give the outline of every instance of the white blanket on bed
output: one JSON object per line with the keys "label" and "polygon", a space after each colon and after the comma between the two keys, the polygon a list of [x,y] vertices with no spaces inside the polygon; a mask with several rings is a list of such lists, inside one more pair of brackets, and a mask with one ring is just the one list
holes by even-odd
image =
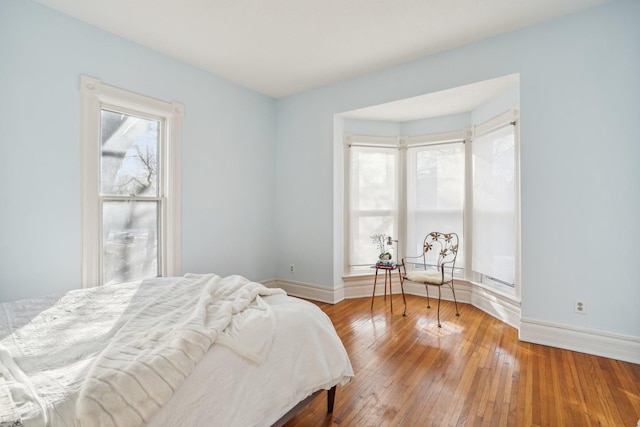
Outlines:
{"label": "white blanket on bed", "polygon": [[264,359],[273,338],[275,321],[268,305],[259,296],[285,292],[279,289],[270,289],[239,276],[220,277],[215,275],[207,275],[172,286],[127,322],[117,333],[109,345],[96,360],[81,390],[77,404],[77,415],[83,426],[139,426],[145,424],[170,397],[192,371],[195,365],[214,342],[226,345],[240,354],[258,363]]}
{"label": "white blanket on bed", "polygon": [[[250,315],[247,310],[233,316],[230,324],[195,367],[192,373],[148,423],[149,427],[204,425],[214,427],[242,426],[259,427],[270,425],[305,397],[319,389],[346,384],[354,374],[348,356],[328,317],[315,305],[280,293],[259,299],[268,304],[276,320],[275,336],[264,362],[260,365],[251,361],[251,355],[260,354],[260,347],[256,345],[243,357],[238,356],[238,349],[248,350],[244,342],[238,344],[233,338],[241,328],[250,338],[262,335],[260,322],[248,322]],[[4,379],[0,384],[0,390],[6,399],[0,402],[0,426],[6,421],[11,426],[18,416],[25,427],[82,427],[76,416],[76,405],[81,388],[94,363],[107,347],[119,330],[160,295],[178,283],[182,286],[196,279],[174,278],[157,278],[141,283],[131,283],[75,290],[64,294],[0,304],[0,374]]]}

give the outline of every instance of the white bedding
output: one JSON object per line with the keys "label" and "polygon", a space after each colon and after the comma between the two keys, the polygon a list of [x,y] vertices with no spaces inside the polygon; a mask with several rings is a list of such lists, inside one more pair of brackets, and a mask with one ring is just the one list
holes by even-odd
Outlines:
{"label": "white bedding", "polygon": [[[277,327],[263,362],[247,354],[238,355],[237,343],[242,341],[243,334],[236,335],[243,321],[242,316],[236,317],[239,323],[226,330],[227,341],[213,345],[194,368],[193,372],[151,419],[148,425],[269,426],[299,401],[318,389],[327,389],[334,385],[344,385],[353,375],[348,357],[327,316],[313,304],[283,295],[264,296]],[[15,408],[25,426],[80,426],[76,413],[78,394],[93,363],[115,334],[152,299],[178,279],[157,279],[140,285],[133,284],[104,287],[70,292],[61,298],[46,298],[0,305],[0,413],[0,422],[11,421],[11,411],[2,405],[2,390],[9,391]],[[89,340],[80,331],[86,323],[92,323],[93,337]],[[117,304],[104,304],[105,299],[117,301]]]}

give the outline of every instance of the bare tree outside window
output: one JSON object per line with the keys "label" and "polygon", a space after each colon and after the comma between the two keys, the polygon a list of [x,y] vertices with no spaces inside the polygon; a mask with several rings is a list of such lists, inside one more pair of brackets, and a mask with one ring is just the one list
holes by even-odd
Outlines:
{"label": "bare tree outside window", "polygon": [[158,275],[158,225],[160,202],[158,198],[158,159],[160,122],[107,110],[102,110],[101,185],[103,226],[103,284],[124,282]]}

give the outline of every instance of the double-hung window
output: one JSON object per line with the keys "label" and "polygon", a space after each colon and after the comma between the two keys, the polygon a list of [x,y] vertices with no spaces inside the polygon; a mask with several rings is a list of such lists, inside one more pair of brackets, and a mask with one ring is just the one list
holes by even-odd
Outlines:
{"label": "double-hung window", "polygon": [[180,186],[179,179],[181,122],[183,107],[176,103],[168,103],[103,84],[99,80],[84,76],[81,80],[83,101],[83,287],[126,282],[151,277],[180,274]]}
{"label": "double-hung window", "polygon": [[400,172],[399,151],[397,144],[397,138],[381,138],[360,136],[354,139],[347,135],[349,179],[349,239],[349,268],[354,271],[367,269],[378,256],[378,250],[372,243],[371,235],[382,234],[389,236],[397,235],[398,225],[398,205]]}
{"label": "double-hung window", "polygon": [[473,244],[472,265],[476,281],[496,285],[514,286],[516,274],[517,232],[518,227],[517,218],[516,136],[514,123],[502,123],[496,128],[483,132],[482,128],[476,129],[476,137],[471,141],[473,183],[472,194],[473,198],[471,218],[472,218]]}
{"label": "double-hung window", "polygon": [[459,237],[460,247],[456,263],[456,268],[460,274],[465,265],[464,242],[465,161],[464,144],[460,136],[457,140],[449,141],[443,136],[434,135],[430,138],[408,138],[409,142],[407,150],[407,202],[406,206],[407,230],[406,243],[408,254],[418,255],[422,250],[423,240],[428,231],[456,232]]}

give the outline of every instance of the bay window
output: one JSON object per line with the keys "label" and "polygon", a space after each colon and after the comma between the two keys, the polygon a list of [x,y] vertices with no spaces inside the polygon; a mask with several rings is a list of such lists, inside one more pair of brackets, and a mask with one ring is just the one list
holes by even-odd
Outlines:
{"label": "bay window", "polygon": [[456,263],[456,275],[467,280],[512,289],[517,280],[518,248],[519,186],[518,182],[517,111],[514,109],[480,125],[458,131],[432,135],[379,137],[345,134],[348,173],[345,203],[348,207],[346,252],[347,256],[346,275],[364,273],[377,260],[377,249],[370,239],[370,235],[385,234],[400,242],[393,257],[399,260],[404,254],[412,256],[421,253],[424,236],[431,231],[456,232],[460,239],[460,248]]}

